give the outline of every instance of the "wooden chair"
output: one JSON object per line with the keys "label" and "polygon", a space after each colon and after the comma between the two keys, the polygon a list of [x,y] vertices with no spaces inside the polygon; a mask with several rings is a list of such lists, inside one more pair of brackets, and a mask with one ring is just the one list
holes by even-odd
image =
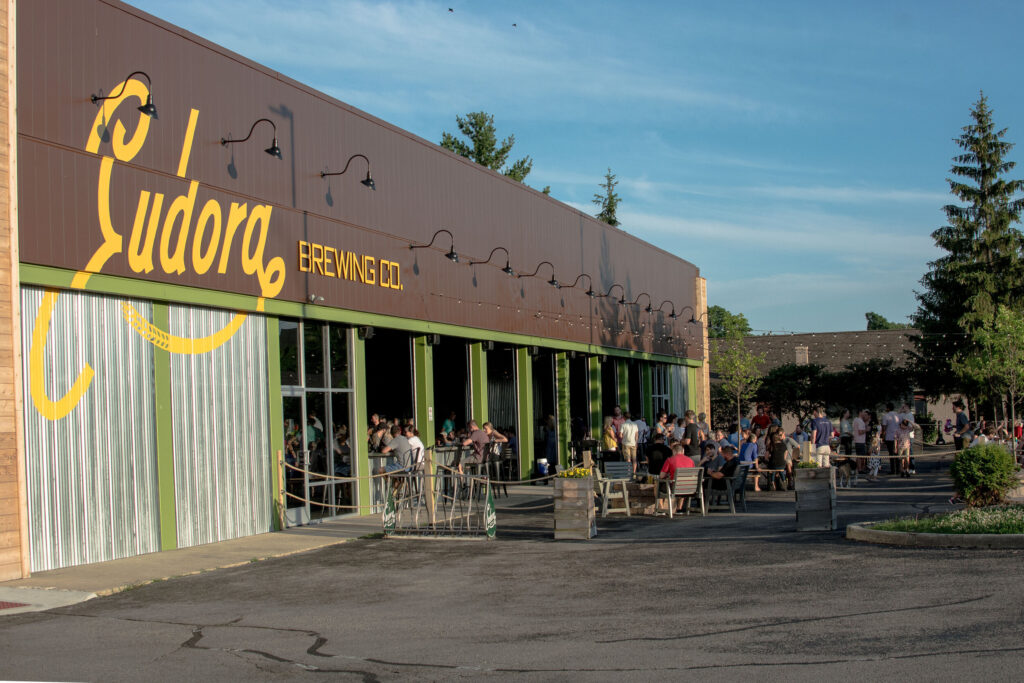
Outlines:
{"label": "wooden chair", "polygon": [[[629,504],[629,498],[627,486],[633,477],[631,464],[627,462],[605,462],[605,471],[603,477],[598,469],[598,479],[602,501],[602,517],[606,517],[609,512],[615,513],[624,512],[627,516],[631,516]],[[610,499],[622,499],[624,503],[624,509],[615,508],[609,509],[609,503]]]}
{"label": "wooden chair", "polygon": [[703,490],[703,478],[704,470],[700,466],[690,468],[677,468],[674,473],[673,480],[658,480],[657,504],[659,505],[663,497],[667,499],[669,517],[673,518],[676,505],[676,498],[682,497],[688,499],[686,505],[686,514],[690,515],[690,508],[694,498],[699,502],[702,516],[706,516],[706,508]]}

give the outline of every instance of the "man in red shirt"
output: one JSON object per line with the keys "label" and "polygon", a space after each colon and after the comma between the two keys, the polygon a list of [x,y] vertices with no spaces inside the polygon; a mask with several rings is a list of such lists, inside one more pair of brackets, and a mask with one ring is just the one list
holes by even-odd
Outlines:
{"label": "man in red shirt", "polygon": [[751,419],[751,422],[761,428],[762,433],[766,431],[771,422],[771,418],[765,413],[765,408],[762,406],[758,406],[756,416]]}
{"label": "man in red shirt", "polygon": [[[674,480],[676,469],[695,467],[694,460],[685,454],[685,447],[681,442],[677,442],[673,447],[673,455],[665,461],[660,472],[660,479],[670,481]],[[681,512],[685,511],[685,506],[688,502],[688,498],[681,498],[677,505],[677,512]],[[663,485],[659,481],[659,486]]]}

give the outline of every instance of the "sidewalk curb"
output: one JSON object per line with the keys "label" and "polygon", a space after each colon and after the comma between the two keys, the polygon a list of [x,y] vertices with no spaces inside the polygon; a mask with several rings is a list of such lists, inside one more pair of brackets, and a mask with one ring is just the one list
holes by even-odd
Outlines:
{"label": "sidewalk curb", "polygon": [[871,543],[912,547],[957,548],[998,549],[1024,549],[1024,534],[957,534],[923,533],[896,531],[885,531],[873,529],[866,524],[849,524],[846,531],[846,539]]}

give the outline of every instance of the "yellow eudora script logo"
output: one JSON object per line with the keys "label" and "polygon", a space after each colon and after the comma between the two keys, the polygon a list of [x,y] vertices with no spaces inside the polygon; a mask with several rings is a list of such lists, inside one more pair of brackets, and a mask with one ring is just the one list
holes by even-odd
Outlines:
{"label": "yellow eudora script logo", "polygon": [[[163,273],[180,275],[190,271],[202,275],[214,268],[221,274],[230,272],[232,245],[240,243],[242,273],[256,278],[260,292],[256,310],[263,311],[265,298],[274,298],[283,290],[286,274],[285,261],[279,256],[267,259],[265,253],[273,206],[233,202],[224,207],[214,198],[201,203],[196,215],[200,183],[190,179],[186,193],[170,198],[159,192],[140,191],[128,245],[127,262],[134,273],[150,273],[159,266]],[[91,274],[100,273],[108,260],[124,251],[124,232],[114,226],[110,213],[111,189],[115,160],[127,164],[141,151],[148,135],[151,117],[140,113],[134,135],[126,140],[126,129],[119,119],[109,131],[107,124],[122,103],[135,99],[144,104],[150,91],[140,80],[130,79],[116,85],[110,92],[121,91],[121,95],[104,101],[93,122],[84,150],[99,155],[102,131],[108,133],[113,157],[101,154],[97,188],[97,215],[102,241],[83,269],[77,272],[70,283],[73,289],[85,289]],[[35,408],[45,417],[53,421],[64,417],[81,401],[95,373],[87,362],[69,391],[61,399],[53,400],[46,394],[44,372],[45,347],[51,319],[59,292],[47,289],[37,314],[30,349],[30,390]],[[127,302],[122,302],[124,321],[141,336],[165,351],[182,354],[200,354],[218,348],[235,334],[247,317],[239,311],[224,328],[204,338],[181,338],[155,326]],[[191,108],[176,175],[184,180],[200,112]]]}

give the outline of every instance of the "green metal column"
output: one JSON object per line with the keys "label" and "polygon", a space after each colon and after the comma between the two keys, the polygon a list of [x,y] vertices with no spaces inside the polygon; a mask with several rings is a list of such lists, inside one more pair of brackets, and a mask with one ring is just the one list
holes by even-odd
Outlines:
{"label": "green metal column", "polygon": [[369,504],[371,500],[371,483],[367,477],[371,474],[368,443],[365,437],[365,430],[369,422],[366,401],[366,389],[367,385],[366,370],[365,341],[360,339],[355,328],[351,328],[349,338],[352,351],[352,379],[354,391],[354,425],[350,444],[354,467],[353,474],[359,476],[358,485],[358,493],[359,515],[371,515]]}
{"label": "green metal column", "polygon": [[690,367],[686,367],[685,370],[687,381],[687,409],[691,409],[696,410],[697,402],[697,379],[696,368]]}
{"label": "green metal column", "polygon": [[415,423],[420,432],[420,438],[426,448],[432,447],[435,443],[435,436],[437,431],[435,427],[433,362],[432,358],[433,346],[429,345],[425,336],[413,337],[413,358],[415,385]]}
{"label": "green metal column", "polygon": [[520,479],[527,479],[532,477],[534,456],[534,423],[532,369],[532,359],[527,348],[521,347],[516,349],[515,354],[516,387],[518,402],[518,419],[517,426],[520,468]]}
{"label": "green metal column", "polygon": [[603,426],[602,403],[602,365],[598,356],[592,356],[587,359],[587,364],[589,376],[590,418],[590,434],[591,438],[600,440]]}
{"label": "green metal column", "polygon": [[617,396],[617,404],[621,407],[623,411],[629,410],[629,361],[625,359],[616,359],[616,366]]}
{"label": "green metal column", "polygon": [[653,390],[651,366],[649,362],[643,362],[641,366],[642,414],[648,424],[654,424],[653,395]]}
{"label": "green metal column", "polygon": [[487,361],[486,350],[481,342],[469,343],[470,371],[470,382],[472,398],[472,414],[470,418],[475,420],[480,426],[488,420]]}
{"label": "green metal column", "polygon": [[557,410],[558,452],[559,463],[566,468],[569,461],[569,443],[571,432],[570,424],[569,365],[567,354],[563,352],[555,353],[555,386]]}
{"label": "green metal column", "polygon": [[[178,548],[177,538],[175,471],[174,462],[170,357],[170,352],[154,344],[154,380],[156,419],[157,478],[159,514],[160,540],[161,550],[169,550]],[[169,330],[169,306],[165,303],[153,302],[153,323],[158,329]]]}
{"label": "green metal column", "polygon": [[275,529],[280,529],[284,510],[280,509],[280,492],[284,486],[281,480],[278,462],[278,452],[283,450],[284,444],[283,419],[283,410],[281,393],[279,321],[277,317],[270,316],[266,318],[268,393],[268,406],[271,452],[269,456],[272,462],[272,494],[271,498],[274,502],[273,524]]}

